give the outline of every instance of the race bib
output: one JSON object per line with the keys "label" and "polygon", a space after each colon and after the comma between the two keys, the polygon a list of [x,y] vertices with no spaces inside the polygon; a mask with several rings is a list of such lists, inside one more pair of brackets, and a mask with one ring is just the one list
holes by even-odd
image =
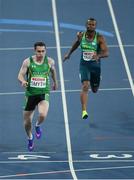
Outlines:
{"label": "race bib", "polygon": [[94,54],[94,52],[83,52],[83,59],[86,61],[94,60],[92,58]]}
{"label": "race bib", "polygon": [[46,78],[38,77],[32,77],[31,80],[30,87],[41,88],[45,88],[46,86]]}

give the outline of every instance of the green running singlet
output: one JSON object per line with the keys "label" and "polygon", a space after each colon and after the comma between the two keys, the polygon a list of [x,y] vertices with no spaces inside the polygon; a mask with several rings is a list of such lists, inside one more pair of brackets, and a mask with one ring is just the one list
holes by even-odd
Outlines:
{"label": "green running singlet", "polygon": [[31,56],[30,59],[30,65],[28,69],[27,75],[28,83],[28,87],[26,89],[26,96],[32,96],[42,94],[50,93],[50,81],[49,77],[50,73],[50,65],[48,64],[48,60],[47,55],[44,59],[44,62],[40,65],[36,64],[33,60]]}

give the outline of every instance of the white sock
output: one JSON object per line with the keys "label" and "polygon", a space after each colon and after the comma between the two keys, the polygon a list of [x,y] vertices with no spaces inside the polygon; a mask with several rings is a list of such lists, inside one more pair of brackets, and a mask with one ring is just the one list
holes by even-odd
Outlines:
{"label": "white sock", "polygon": [[31,132],[29,139],[32,140],[33,138],[33,136]]}
{"label": "white sock", "polygon": [[36,123],[36,127],[39,127],[40,126],[38,120]]}

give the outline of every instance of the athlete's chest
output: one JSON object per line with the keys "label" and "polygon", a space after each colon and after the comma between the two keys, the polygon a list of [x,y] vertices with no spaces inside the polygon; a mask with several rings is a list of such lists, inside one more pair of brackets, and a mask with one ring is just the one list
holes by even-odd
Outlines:
{"label": "athlete's chest", "polygon": [[32,73],[36,73],[41,74],[39,73],[47,72],[49,69],[49,64],[48,63],[44,63],[39,65],[39,64],[32,63],[30,66],[30,70]]}

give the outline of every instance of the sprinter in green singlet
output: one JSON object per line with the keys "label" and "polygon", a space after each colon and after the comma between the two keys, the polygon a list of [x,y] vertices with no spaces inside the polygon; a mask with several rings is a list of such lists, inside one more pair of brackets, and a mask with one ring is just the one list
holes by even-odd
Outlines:
{"label": "sprinter in green singlet", "polygon": [[82,117],[83,119],[87,119],[88,117],[87,107],[88,95],[89,88],[91,88],[92,92],[96,93],[99,87],[100,81],[101,68],[100,59],[103,58],[108,57],[108,48],[106,44],[106,42],[103,36],[96,32],[96,25],[97,23],[95,19],[93,18],[89,18],[86,23],[86,32],[78,32],[77,34],[77,38],[76,40],[67,54],[65,54],[63,61],[64,61],[70,58],[70,56],[74,50],[75,51],[80,45],[81,51],[80,67],[79,69],[80,73],[80,77],[82,85],[82,90],[80,96],[82,108]]}
{"label": "sprinter in green singlet", "polygon": [[18,75],[18,79],[23,87],[25,88],[25,95],[24,114],[23,112],[24,120],[24,125],[28,138],[28,147],[29,151],[32,151],[34,147],[34,137],[32,131],[32,120],[36,106],[38,107],[39,116],[36,123],[35,127],[36,137],[38,139],[40,139],[42,132],[40,125],[44,120],[47,116],[48,111],[49,107],[50,84],[50,78],[49,80],[50,74],[51,74],[53,82],[53,90],[56,90],[58,87],[56,72],[54,60],[46,55],[46,46],[44,42],[36,42],[34,45],[35,55],[29,57],[24,60]]}

